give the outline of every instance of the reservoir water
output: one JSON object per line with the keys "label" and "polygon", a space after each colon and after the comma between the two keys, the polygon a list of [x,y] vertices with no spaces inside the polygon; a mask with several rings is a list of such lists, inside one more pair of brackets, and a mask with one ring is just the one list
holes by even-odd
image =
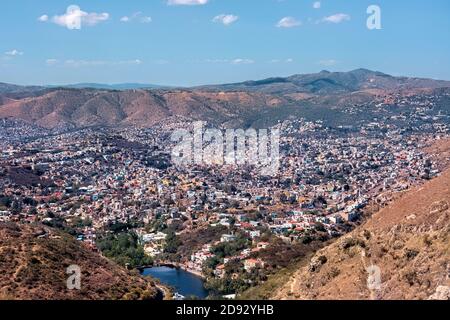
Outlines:
{"label": "reservoir water", "polygon": [[206,298],[208,295],[208,291],[203,287],[204,282],[202,278],[181,269],[178,269],[166,267],[155,267],[153,268],[147,268],[143,270],[142,275],[146,276],[150,276],[161,281],[161,283],[171,287],[175,288],[175,291],[184,296],[195,296],[202,299]]}

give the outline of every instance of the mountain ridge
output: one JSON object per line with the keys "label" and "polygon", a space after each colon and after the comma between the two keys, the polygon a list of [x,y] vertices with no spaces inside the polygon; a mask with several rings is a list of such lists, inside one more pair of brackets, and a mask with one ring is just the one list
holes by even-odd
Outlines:
{"label": "mountain ridge", "polygon": [[254,90],[256,87],[260,92],[271,93],[287,93],[298,92],[321,93],[330,93],[355,91],[372,88],[387,89],[407,89],[425,87],[430,87],[434,88],[443,87],[449,87],[450,81],[421,78],[401,77],[396,77],[377,71],[361,68],[346,72],[331,72],[323,69],[320,73],[302,74],[297,74],[286,77],[276,77],[264,79],[256,81],[247,81],[220,85],[200,86],[197,88],[208,89],[218,89],[225,88],[231,90],[245,89]]}
{"label": "mountain ridge", "polygon": [[323,71],[317,74],[295,75],[284,78],[271,78],[257,81],[234,84],[185,88],[116,90],[96,89],[24,87],[22,92],[17,86],[3,85],[3,94],[0,87],[0,118],[11,118],[23,120],[45,128],[101,126],[133,126],[148,127],[168,118],[180,116],[192,121],[201,120],[210,122],[216,125],[231,124],[242,126],[263,125],[271,125],[290,116],[300,117],[316,113],[334,115],[338,108],[349,104],[370,102],[377,96],[394,92],[409,94],[425,90],[436,90],[442,88],[450,88],[450,82],[417,78],[396,77],[364,69],[358,69],[348,72],[333,72]]}
{"label": "mountain ridge", "polygon": [[83,82],[70,84],[58,85],[48,84],[50,85],[22,85],[0,82],[0,93],[21,91],[20,89],[27,91],[34,90],[39,90],[55,88],[93,89],[115,90],[119,90],[158,89],[186,89],[209,88],[222,87],[245,86],[245,85],[252,86],[276,82],[284,83],[295,82],[304,79],[309,79],[319,77],[325,78],[346,75],[351,75],[359,77],[375,76],[408,80],[418,80],[439,82],[446,86],[450,86],[450,81],[437,79],[417,77],[408,77],[402,76],[396,77],[379,71],[375,71],[363,68],[359,68],[346,72],[333,72],[326,70],[322,70],[316,73],[294,74],[285,77],[281,76],[270,77],[257,80],[248,80],[240,82],[236,82],[217,84],[209,84],[193,86],[183,86],[165,85],[131,82],[117,83],[113,84],[90,82]]}

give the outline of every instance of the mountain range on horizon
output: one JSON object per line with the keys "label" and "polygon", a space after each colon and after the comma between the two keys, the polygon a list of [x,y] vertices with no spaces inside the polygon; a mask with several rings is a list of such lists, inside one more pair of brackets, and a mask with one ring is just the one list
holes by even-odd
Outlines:
{"label": "mountain range on horizon", "polygon": [[0,93],[23,91],[33,91],[41,89],[54,88],[92,89],[117,90],[121,91],[145,89],[171,89],[175,88],[194,89],[200,88],[205,89],[231,89],[256,88],[260,86],[288,84],[298,84],[309,79],[313,79],[317,77],[327,78],[332,80],[347,75],[357,77],[371,75],[375,75],[383,77],[390,77],[407,80],[413,80],[417,81],[422,80],[444,82],[449,82],[448,80],[444,80],[416,77],[395,77],[388,74],[363,68],[359,68],[348,72],[332,72],[327,70],[323,70],[317,73],[301,74],[296,74],[285,77],[274,77],[258,80],[250,80],[241,82],[218,84],[209,84],[193,86],[186,86],[166,85],[143,83],[134,82],[114,83],[83,82],[70,84],[26,85],[20,85],[0,82]]}
{"label": "mountain range on horizon", "polygon": [[349,72],[334,72],[324,71],[313,74],[295,75],[283,78],[279,77],[231,84],[211,85],[187,88],[133,88],[136,84],[122,85],[123,90],[116,90],[100,85],[89,84],[64,87],[43,87],[0,84],[0,118],[10,118],[19,119],[46,128],[64,127],[115,126],[130,126],[149,127],[161,121],[175,117],[183,117],[189,120],[203,120],[218,125],[259,126],[269,126],[291,117],[304,117],[313,120],[323,120],[329,118],[335,122],[345,117],[344,125],[350,119],[341,112],[345,106],[370,102],[376,98],[387,94],[398,93],[406,95],[445,88],[450,88],[450,81],[403,77],[396,77],[379,72],[365,69],[357,69]]}

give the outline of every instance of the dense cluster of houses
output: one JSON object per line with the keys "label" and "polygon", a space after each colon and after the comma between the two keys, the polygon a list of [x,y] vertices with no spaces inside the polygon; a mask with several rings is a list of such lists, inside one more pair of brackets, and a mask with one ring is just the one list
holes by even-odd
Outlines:
{"label": "dense cluster of houses", "polygon": [[[146,231],[141,227],[135,227],[148,255],[155,257],[163,253],[166,239],[165,227],[175,225],[178,234],[187,233],[206,226],[219,226],[236,229],[248,236],[252,244],[236,256],[228,258],[215,269],[218,278],[222,276],[227,260],[240,259],[247,271],[264,266],[264,261],[250,258],[252,251],[265,249],[269,244],[258,240],[266,231],[287,241],[295,241],[305,233],[319,225],[332,237],[340,235],[339,225],[358,220],[363,208],[373,201],[382,205],[390,200],[392,195],[439,174],[439,168],[422,149],[440,137],[447,137],[449,132],[446,124],[424,114],[422,109],[430,106],[430,101],[420,101],[409,121],[421,121],[422,130],[405,131],[402,127],[395,126],[398,115],[361,124],[358,128],[351,126],[330,128],[321,121],[310,122],[303,119],[284,121],[277,126],[281,133],[281,163],[279,172],[273,176],[262,176],[258,169],[250,166],[232,166],[196,165],[179,169],[170,165],[171,142],[167,138],[173,126],[168,123],[152,129],[126,128],[117,129],[103,128],[72,131],[49,136],[36,133],[36,128],[4,122],[1,156],[0,182],[2,201],[0,205],[0,221],[40,221],[50,223],[60,220],[79,224],[77,238],[95,249],[96,235],[113,223],[152,225],[154,230]],[[201,272],[204,262],[213,256],[210,243],[203,246],[188,259],[187,268]],[[27,132],[34,139],[8,140],[6,132],[12,131],[25,137]],[[403,104],[392,97],[375,105],[375,111],[393,103]],[[219,242],[234,242],[236,235],[223,233]]]}

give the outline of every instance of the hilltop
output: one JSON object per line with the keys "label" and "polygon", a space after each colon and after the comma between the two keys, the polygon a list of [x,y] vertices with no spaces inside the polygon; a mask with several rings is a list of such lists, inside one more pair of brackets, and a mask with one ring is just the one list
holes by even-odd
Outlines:
{"label": "hilltop", "polygon": [[[162,299],[162,294],[152,280],[126,270],[89,249],[75,240],[70,236],[59,231],[42,225],[36,225],[9,223],[0,223],[0,299],[41,300],[96,300],[137,299],[150,300]],[[81,270],[81,290],[68,290],[66,284],[67,277],[66,268],[71,265],[78,265]]]}
{"label": "hilltop", "polygon": [[421,88],[434,88],[449,87],[450,82],[429,79],[405,77],[396,77],[380,72],[361,68],[347,72],[332,72],[325,70],[318,73],[308,74],[299,74],[287,77],[278,77],[265,79],[257,81],[252,81],[214,86],[203,86],[202,89],[229,90],[237,90],[254,91],[272,94],[307,93],[308,94],[341,94],[373,89],[386,90],[407,90]]}

